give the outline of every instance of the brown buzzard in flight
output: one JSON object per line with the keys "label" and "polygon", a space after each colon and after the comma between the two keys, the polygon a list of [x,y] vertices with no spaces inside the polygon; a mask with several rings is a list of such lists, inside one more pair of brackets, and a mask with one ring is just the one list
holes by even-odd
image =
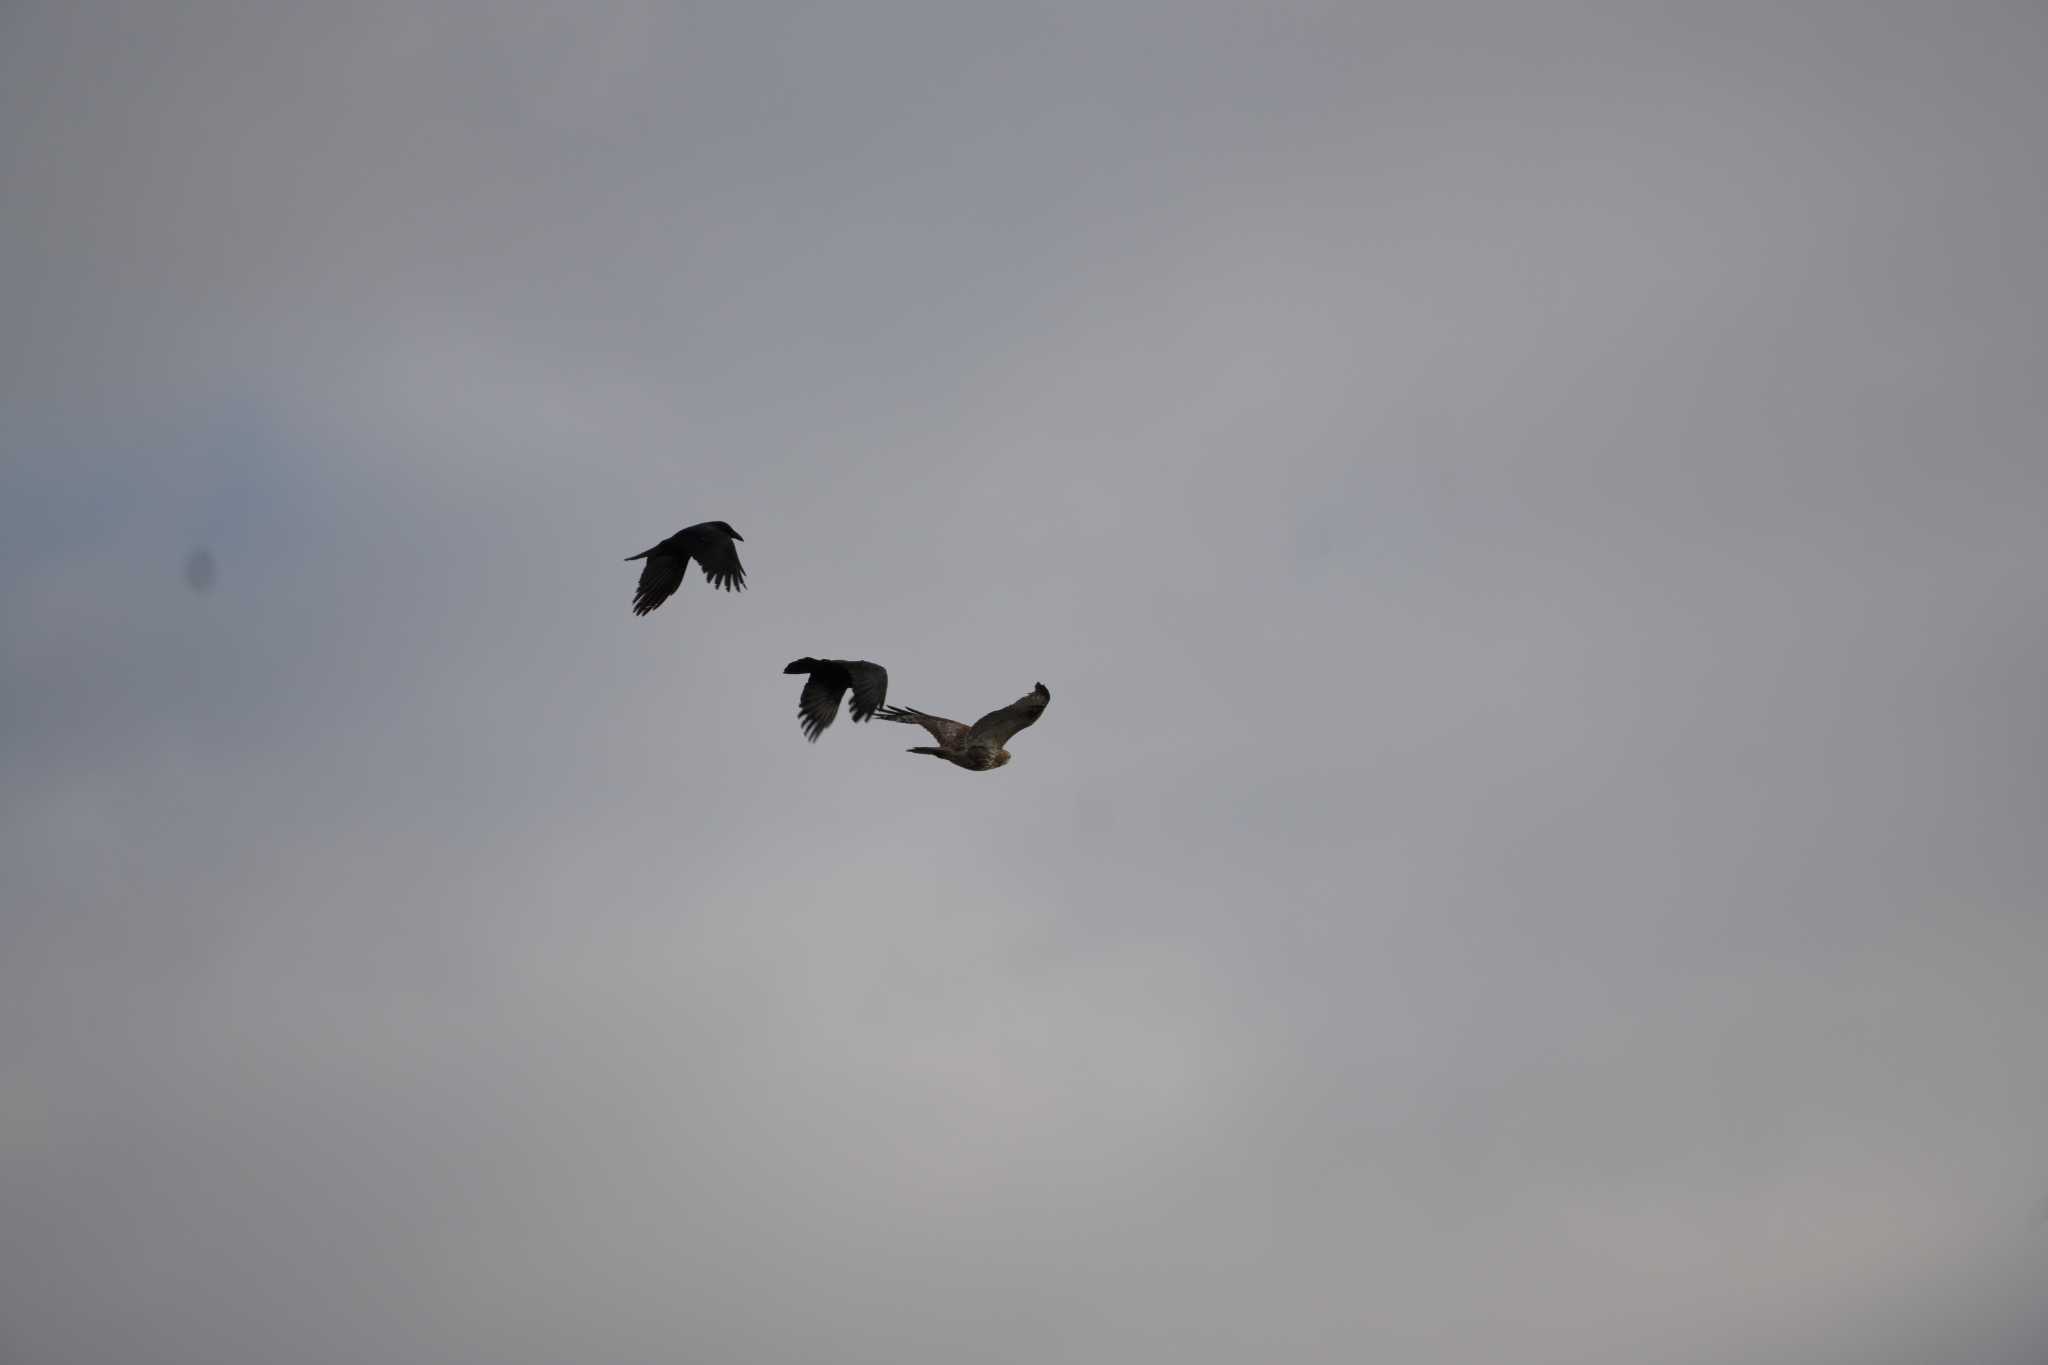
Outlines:
{"label": "brown buzzard in flight", "polygon": [[857,722],[868,721],[885,702],[888,683],[886,668],[865,660],[824,660],[806,657],[791,662],[783,670],[785,674],[809,674],[799,698],[800,726],[812,743],[836,719],[843,696],[851,689],[850,720]]}
{"label": "brown buzzard in flight", "polygon": [[732,543],[745,539],[724,521],[711,521],[684,528],[649,550],[627,558],[627,562],[645,559],[633,605],[634,615],[645,615],[659,606],[681,586],[690,560],[694,557],[702,567],[706,577],[714,586],[730,591],[745,589],[745,573]]}
{"label": "brown buzzard in flight", "polygon": [[1041,681],[1032,692],[1007,706],[982,717],[971,726],[908,708],[885,707],[876,712],[882,719],[923,726],[937,742],[937,747],[913,747],[908,752],[937,756],[969,770],[984,771],[1004,766],[1012,757],[1004,746],[1016,733],[1036,722],[1049,703],[1050,692]]}

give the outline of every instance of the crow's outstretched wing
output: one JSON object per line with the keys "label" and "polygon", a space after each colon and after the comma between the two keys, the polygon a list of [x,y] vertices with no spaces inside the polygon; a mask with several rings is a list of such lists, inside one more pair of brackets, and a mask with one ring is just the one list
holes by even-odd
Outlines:
{"label": "crow's outstretched wing", "polygon": [[810,674],[799,698],[800,725],[807,739],[814,742],[836,717],[847,685],[844,669],[822,666]]}
{"label": "crow's outstretched wing", "polygon": [[883,666],[863,660],[842,662],[847,674],[852,693],[849,715],[852,721],[864,722],[872,718],[886,701],[888,682],[887,671]]}
{"label": "crow's outstretched wing", "polygon": [[647,552],[635,594],[633,609],[635,616],[643,616],[658,607],[681,586],[689,560],[687,553],[670,552],[671,540]]}
{"label": "crow's outstretched wing", "polygon": [[684,530],[675,537],[703,568],[707,580],[716,587],[729,591],[745,590],[746,577],[731,536],[716,524],[704,523]]}
{"label": "crow's outstretched wing", "polygon": [[1041,681],[1030,693],[1009,705],[982,717],[969,730],[965,743],[1001,749],[1018,732],[1036,722],[1047,707],[1050,697],[1049,691]]}

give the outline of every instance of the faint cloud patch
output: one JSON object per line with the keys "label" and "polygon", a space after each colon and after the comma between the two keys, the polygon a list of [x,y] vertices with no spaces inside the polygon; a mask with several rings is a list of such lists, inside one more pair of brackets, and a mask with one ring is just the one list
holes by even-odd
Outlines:
{"label": "faint cloud patch", "polygon": [[196,593],[203,595],[209,592],[216,581],[217,567],[214,557],[208,548],[201,546],[193,549],[186,557],[183,568],[186,583]]}

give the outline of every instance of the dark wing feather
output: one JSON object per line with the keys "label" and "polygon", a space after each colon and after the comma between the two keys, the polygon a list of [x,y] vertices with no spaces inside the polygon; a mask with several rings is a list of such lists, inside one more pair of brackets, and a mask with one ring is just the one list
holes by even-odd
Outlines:
{"label": "dark wing feather", "polygon": [[864,661],[843,661],[852,690],[852,700],[849,710],[850,720],[857,722],[868,721],[882,707],[886,699],[888,684],[887,671],[883,666]]}
{"label": "dark wing feather", "polygon": [[942,747],[956,749],[967,739],[969,727],[956,721],[931,715],[910,708],[882,707],[875,713],[881,719],[923,726]]}
{"label": "dark wing feather", "polygon": [[684,542],[689,552],[701,565],[708,581],[716,587],[729,591],[745,590],[746,576],[731,537],[711,524],[707,523],[691,527],[678,534],[676,539]]}
{"label": "dark wing feather", "polygon": [[800,724],[807,738],[813,743],[836,717],[849,682],[845,669],[834,664],[821,662],[810,674],[800,695],[799,704]]}
{"label": "dark wing feather", "polygon": [[1031,693],[1007,706],[982,717],[971,728],[967,737],[967,743],[1001,749],[1018,732],[1036,722],[1047,707],[1050,697],[1049,690],[1040,682]]}
{"label": "dark wing feather", "polygon": [[688,554],[671,554],[659,547],[648,553],[639,579],[633,606],[635,615],[643,616],[658,607],[681,586],[688,563]]}

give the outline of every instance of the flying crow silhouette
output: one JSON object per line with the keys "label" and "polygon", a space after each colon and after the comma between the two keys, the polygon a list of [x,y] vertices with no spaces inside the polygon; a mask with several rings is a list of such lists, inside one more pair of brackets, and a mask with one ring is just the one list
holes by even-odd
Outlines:
{"label": "flying crow silhouette", "polygon": [[649,550],[627,558],[627,562],[645,559],[633,605],[634,615],[644,615],[658,607],[682,585],[690,559],[694,557],[703,568],[706,577],[714,586],[730,591],[745,589],[745,574],[732,543],[745,539],[725,521],[711,521],[684,528]]}
{"label": "flying crow silhouette", "polygon": [[849,713],[852,722],[869,721],[886,699],[888,679],[886,668],[865,660],[824,660],[806,657],[790,662],[782,672],[786,674],[809,674],[799,698],[800,725],[808,740],[814,742],[836,717],[844,694],[851,688],[853,698]]}

